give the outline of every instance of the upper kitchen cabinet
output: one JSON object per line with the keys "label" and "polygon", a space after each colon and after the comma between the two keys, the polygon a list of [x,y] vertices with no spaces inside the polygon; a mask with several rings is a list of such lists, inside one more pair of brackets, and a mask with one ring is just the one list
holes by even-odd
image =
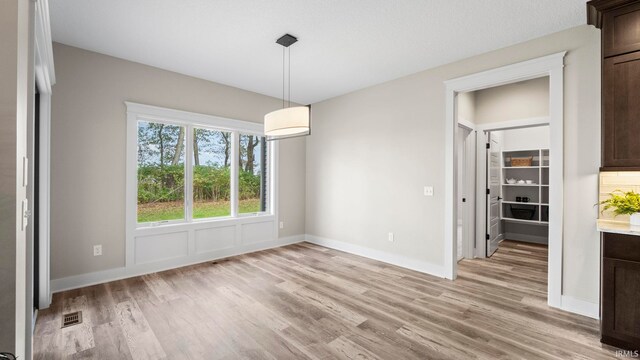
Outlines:
{"label": "upper kitchen cabinet", "polygon": [[624,6],[607,12],[603,14],[602,41],[603,39],[603,56],[608,57],[623,54],[640,50],[640,3],[633,4]]}
{"label": "upper kitchen cabinet", "polygon": [[635,167],[640,166],[640,51],[603,59],[603,87],[602,92],[603,102],[602,145],[602,167]]}
{"label": "upper kitchen cabinet", "polygon": [[640,170],[640,0],[594,0],[587,3],[588,13],[588,23],[602,29],[602,100],[602,170]]}

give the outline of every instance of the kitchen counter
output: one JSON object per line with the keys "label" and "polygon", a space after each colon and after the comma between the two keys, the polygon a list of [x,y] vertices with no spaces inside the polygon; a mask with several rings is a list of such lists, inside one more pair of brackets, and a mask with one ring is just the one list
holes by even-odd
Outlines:
{"label": "kitchen counter", "polygon": [[597,222],[597,227],[598,231],[608,233],[612,233],[628,235],[640,236],[640,226],[631,225],[627,222],[614,221],[610,220],[605,220],[599,219]]}

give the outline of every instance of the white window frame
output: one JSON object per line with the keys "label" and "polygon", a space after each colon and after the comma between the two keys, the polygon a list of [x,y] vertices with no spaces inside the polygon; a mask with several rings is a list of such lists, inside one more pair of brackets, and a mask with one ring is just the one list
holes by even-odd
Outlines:
{"label": "white window frame", "polygon": [[[210,222],[227,222],[234,223],[248,217],[267,220],[276,216],[276,198],[275,194],[277,183],[276,175],[277,163],[277,144],[273,142],[267,142],[267,162],[261,166],[266,166],[267,176],[267,191],[265,195],[268,209],[262,212],[239,214],[238,172],[239,152],[239,135],[245,135],[264,136],[262,124],[207,115],[129,102],[125,102],[127,109],[127,160],[126,183],[126,218],[128,234],[138,229],[155,228],[169,228],[192,224],[200,224]],[[138,121],[158,123],[185,127],[185,136],[184,207],[184,218],[159,222],[137,223],[137,203],[138,181],[137,177],[138,155]],[[193,219],[192,212],[193,185],[192,181],[193,173],[192,161],[193,157],[193,148],[191,144],[194,128],[228,132],[232,134],[231,149],[231,212],[230,216],[216,217],[200,219]]]}

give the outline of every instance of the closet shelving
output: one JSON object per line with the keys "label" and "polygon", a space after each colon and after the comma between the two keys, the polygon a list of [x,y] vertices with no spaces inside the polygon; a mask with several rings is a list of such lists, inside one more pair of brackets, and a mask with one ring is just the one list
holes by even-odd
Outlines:
{"label": "closet shelving", "polygon": [[[518,150],[508,150],[502,151],[501,188],[501,219],[506,221],[531,224],[544,225],[548,225],[549,199],[549,149],[520,149]],[[512,207],[516,209],[533,210],[534,212],[531,219],[523,219],[515,217],[512,211]],[[511,158],[526,158],[531,156],[532,160],[531,166],[511,166]],[[531,180],[532,184],[508,184],[507,179],[526,180]],[[530,198],[528,202],[516,201],[517,196],[521,198],[525,197]]]}

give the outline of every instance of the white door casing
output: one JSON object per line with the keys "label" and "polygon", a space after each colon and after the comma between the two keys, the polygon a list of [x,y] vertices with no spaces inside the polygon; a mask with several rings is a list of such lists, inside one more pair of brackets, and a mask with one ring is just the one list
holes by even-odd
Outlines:
{"label": "white door casing", "polygon": [[[458,152],[455,145],[457,128],[456,107],[457,93],[473,91],[549,76],[549,101],[550,151],[555,154],[549,169],[550,184],[557,184],[550,188],[548,287],[548,305],[559,308],[564,308],[562,303],[563,215],[563,143],[564,139],[563,116],[564,111],[563,82],[563,74],[565,51],[553,54],[484,71],[445,81],[445,205],[444,250],[444,277],[455,280],[457,271],[455,235],[456,230],[457,208],[456,204],[457,190],[455,178]],[[485,212],[483,208],[479,207],[480,211]],[[483,170],[478,168],[479,173]]]}
{"label": "white door casing", "polygon": [[475,142],[476,132],[472,126],[459,122],[458,133],[458,149],[460,153],[458,164],[458,213],[457,250],[456,252],[458,261],[464,258],[474,258],[475,238],[475,178],[476,174],[475,155]]}

